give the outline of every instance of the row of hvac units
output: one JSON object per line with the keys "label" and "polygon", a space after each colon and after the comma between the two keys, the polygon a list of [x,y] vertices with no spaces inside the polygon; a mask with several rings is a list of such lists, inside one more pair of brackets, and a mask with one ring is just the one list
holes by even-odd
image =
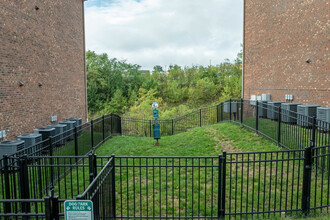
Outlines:
{"label": "row of hvac units", "polygon": [[[77,126],[79,134],[81,131],[82,119],[80,118],[69,118],[69,119],[59,122],[59,124],[51,124],[51,125],[34,129],[34,133],[27,133],[17,136],[17,140],[12,140],[4,141],[0,142],[0,161],[4,155],[10,155],[15,153],[25,148],[29,148],[29,150],[24,153],[36,155],[41,155],[40,150],[47,145],[46,140],[50,137],[54,137],[53,144],[56,146],[60,146],[65,144],[65,142],[74,139],[74,128]],[[38,151],[39,153],[34,154]]]}
{"label": "row of hvac units", "polygon": [[[321,107],[318,105],[302,105],[298,103],[286,103],[278,101],[254,101],[250,103],[253,107],[254,106],[258,105],[258,117],[266,118],[274,120],[278,120],[279,116],[279,112],[278,110],[281,106],[281,121],[289,123],[295,123],[301,126],[305,127],[309,127],[313,123],[312,118],[316,116],[318,123],[318,127],[322,127],[323,129],[330,130],[330,107]],[[229,102],[224,102],[224,112],[230,112],[235,113],[240,110],[238,108],[237,102],[231,102],[231,109]]]}

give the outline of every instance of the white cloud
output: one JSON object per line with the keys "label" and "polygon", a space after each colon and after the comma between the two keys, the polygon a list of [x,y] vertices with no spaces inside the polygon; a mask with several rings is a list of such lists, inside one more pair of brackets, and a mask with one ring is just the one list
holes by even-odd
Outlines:
{"label": "white cloud", "polygon": [[143,69],[151,69],[155,65],[159,65],[163,66],[171,64],[177,64],[182,66],[195,64],[208,65],[211,59],[213,64],[218,63],[226,58],[234,59],[239,51],[242,42],[243,18],[243,0],[146,0],[137,1],[131,0],[117,0],[107,4],[101,4],[102,7],[90,6],[96,3],[91,0],[90,5],[86,2],[85,16],[86,30],[86,46],[88,50],[92,50],[98,53],[106,52],[111,57],[115,57],[121,59],[125,59],[129,62],[141,65]]}

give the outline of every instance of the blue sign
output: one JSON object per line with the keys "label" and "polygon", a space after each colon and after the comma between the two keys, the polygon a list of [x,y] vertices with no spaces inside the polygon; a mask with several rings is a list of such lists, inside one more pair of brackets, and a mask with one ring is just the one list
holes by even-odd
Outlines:
{"label": "blue sign", "polygon": [[153,117],[154,119],[158,119],[159,118],[158,111],[159,110],[153,110]]}

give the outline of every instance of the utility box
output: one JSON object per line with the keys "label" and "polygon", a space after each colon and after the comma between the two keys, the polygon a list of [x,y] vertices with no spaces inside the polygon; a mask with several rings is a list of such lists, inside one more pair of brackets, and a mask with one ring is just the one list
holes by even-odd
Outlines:
{"label": "utility box", "polygon": [[268,101],[269,103],[270,99],[270,94],[262,94],[261,99],[263,101]]}
{"label": "utility box", "polygon": [[49,125],[49,127],[55,128],[55,136],[56,142],[54,144],[57,146],[64,145],[65,143],[64,137],[64,133],[66,130],[67,125],[65,124],[51,124],[53,125]]}
{"label": "utility box", "polygon": [[73,140],[74,138],[74,127],[78,126],[77,125],[77,121],[72,121],[68,120],[66,121],[62,121],[58,123],[61,124],[67,125],[66,130],[63,136],[64,139],[67,140]]}
{"label": "utility box", "polygon": [[317,110],[317,125],[319,130],[325,131],[329,131],[330,129],[330,107],[318,107]]}
{"label": "utility box", "polygon": [[[23,140],[25,143],[25,148],[31,148],[26,151],[26,154],[35,156],[39,156],[41,155],[42,143],[42,136],[41,134],[33,133],[27,133],[17,136],[18,141],[19,140]],[[30,147],[33,146],[35,147]]]}
{"label": "utility box", "polygon": [[265,118],[267,117],[267,110],[268,106],[267,103],[269,102],[265,101],[258,101],[258,117]]}
{"label": "utility box", "polygon": [[270,119],[274,120],[278,120],[279,116],[279,108],[283,102],[278,101],[276,102],[268,102],[267,114],[267,118]]}
{"label": "utility box", "polygon": [[77,128],[77,132],[79,136],[82,132],[82,118],[69,118],[65,121],[76,121],[76,125],[75,125]]}
{"label": "utility box", "polygon": [[316,117],[317,115],[317,107],[321,107],[318,105],[298,105],[297,108],[297,124],[304,127],[311,127],[313,124],[313,117]]}
{"label": "utility box", "polygon": [[231,109],[230,108],[230,102],[224,102],[224,112],[229,113],[230,111],[231,110],[231,113],[236,113],[237,109],[237,102],[231,102]]}
{"label": "utility box", "polygon": [[2,159],[4,155],[10,155],[25,148],[25,142],[22,140],[8,140],[10,141],[6,141],[0,142],[0,160]]}
{"label": "utility box", "polygon": [[251,95],[250,104],[250,105],[255,106],[256,105],[257,97],[256,95]]}
{"label": "utility box", "polygon": [[280,119],[284,122],[291,123],[297,123],[297,106],[302,104],[296,103],[282,103],[281,105],[282,111],[282,115],[281,113],[282,118]]}
{"label": "utility box", "polygon": [[153,128],[154,139],[160,139],[160,124],[155,124],[154,123]]}
{"label": "utility box", "polygon": [[48,141],[46,141],[48,138],[53,137],[56,135],[55,128],[49,127],[50,126],[46,126],[38,128],[37,127],[38,133],[42,135],[43,147],[43,148],[48,147]]}

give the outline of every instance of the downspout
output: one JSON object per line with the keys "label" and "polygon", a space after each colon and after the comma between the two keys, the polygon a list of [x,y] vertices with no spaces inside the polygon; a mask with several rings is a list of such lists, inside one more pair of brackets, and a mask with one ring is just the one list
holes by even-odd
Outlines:
{"label": "downspout", "polygon": [[86,50],[85,33],[85,16],[84,11],[85,13],[84,6],[84,2],[88,0],[83,0],[82,8],[83,22],[83,46],[84,68],[85,87],[85,103],[86,101],[85,110],[86,118],[86,122],[88,122],[88,107],[87,90],[87,82],[86,61]]}
{"label": "downspout", "polygon": [[241,97],[244,98],[244,70],[245,64],[244,66],[245,60],[245,12],[246,4],[246,0],[243,0],[243,43],[242,60],[242,92]]}

